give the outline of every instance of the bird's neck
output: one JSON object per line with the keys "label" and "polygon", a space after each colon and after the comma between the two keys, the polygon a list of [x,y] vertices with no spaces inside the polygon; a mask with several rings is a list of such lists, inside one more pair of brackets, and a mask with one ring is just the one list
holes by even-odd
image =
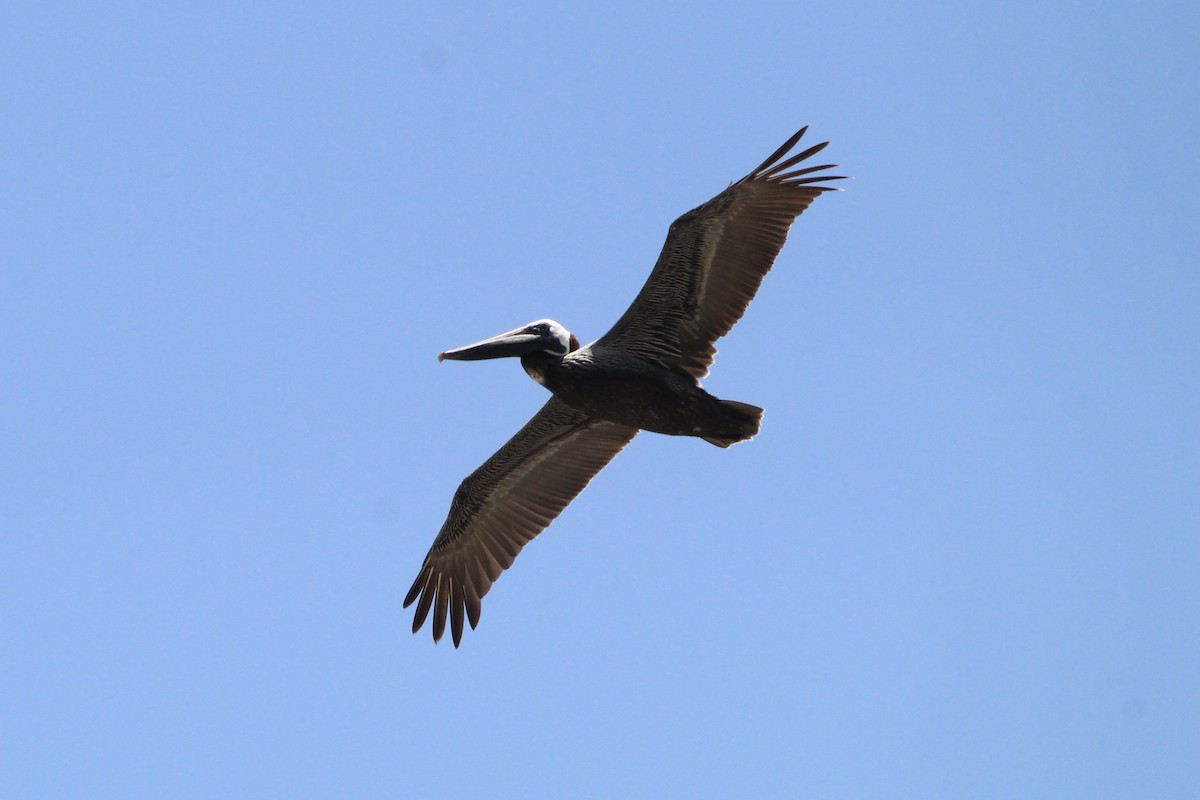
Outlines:
{"label": "bird's neck", "polygon": [[522,355],[520,359],[522,366],[528,375],[541,385],[551,388],[547,381],[553,381],[554,374],[561,365],[563,356],[541,351]]}

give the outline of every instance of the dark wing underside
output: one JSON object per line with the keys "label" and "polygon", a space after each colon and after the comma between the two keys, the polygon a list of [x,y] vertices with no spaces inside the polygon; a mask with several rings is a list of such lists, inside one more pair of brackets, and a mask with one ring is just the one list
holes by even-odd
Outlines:
{"label": "dark wing underside", "polygon": [[433,637],[436,642],[443,636],[448,616],[456,648],[464,631],[464,615],[474,629],[480,620],[481,600],[504,570],[509,568],[524,545],[541,533],[636,434],[637,429],[592,419],[553,397],[509,442],[459,485],[448,516],[404,602],[405,608],[417,601],[413,625],[415,634],[433,609]]}
{"label": "dark wing underside", "polygon": [[616,347],[681,368],[699,380],[707,374],[716,352],[713,344],[740,319],[785,242],[789,227],[817,196],[833,188],[814,184],[842,177],[812,174],[836,165],[822,165],[793,170],[796,165],[822,150],[828,141],[786,158],[808,128],[803,128],[755,170],[706,203],[678,218],[671,226],[663,249],[649,278],[630,308],[594,346]]}

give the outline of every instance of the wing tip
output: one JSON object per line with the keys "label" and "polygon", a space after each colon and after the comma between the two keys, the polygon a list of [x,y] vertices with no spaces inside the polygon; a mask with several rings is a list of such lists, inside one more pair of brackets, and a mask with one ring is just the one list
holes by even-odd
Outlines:
{"label": "wing tip", "polygon": [[[798,184],[797,178],[827,169],[835,168],[837,164],[826,164],[788,172],[792,168],[824,150],[830,144],[829,140],[815,144],[794,155],[787,156],[808,130],[810,126],[804,126],[742,180],[765,179],[790,184]],[[809,180],[813,181],[842,179],[843,176],[819,176]]]}
{"label": "wing tip", "polygon": [[460,647],[467,623],[473,631],[477,627],[481,617],[482,597],[490,586],[481,593],[470,579],[464,582],[440,572],[435,573],[433,565],[425,563],[402,603],[405,610],[416,603],[412,624],[412,633],[417,635],[433,611],[431,630],[433,640],[437,645],[444,636],[448,620],[454,648]]}
{"label": "wing tip", "polygon": [[765,170],[781,158],[795,146],[808,131],[809,126],[805,125],[794,134],[782,145],[773,152],[766,160],[750,173],[751,176],[757,175]]}

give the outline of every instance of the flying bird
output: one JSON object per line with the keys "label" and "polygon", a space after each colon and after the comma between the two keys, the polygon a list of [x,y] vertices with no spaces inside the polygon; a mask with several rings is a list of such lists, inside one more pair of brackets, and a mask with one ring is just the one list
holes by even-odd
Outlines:
{"label": "flying bird", "polygon": [[527,543],[540,534],[640,430],[700,438],[721,448],[752,438],[759,430],[763,409],[749,404],[716,398],[700,387],[717,352],[713,345],[740,319],[784,244],[791,224],[819,195],[834,188],[819,184],[844,177],[818,173],[837,165],[796,167],[828,146],[826,141],[789,156],[808,128],[801,129],[751,173],[673,223],[652,273],[628,310],[605,335],[586,346],[556,321],[544,319],[468,346],[442,352],[438,361],[519,357],[523,369],[553,395],[517,434],[461,483],[452,500],[450,511],[403,603],[406,608],[416,602],[412,631],[416,634],[433,611],[432,635],[439,642],[449,619],[455,648],[460,644],[466,620],[474,630],[480,619],[482,599]]}

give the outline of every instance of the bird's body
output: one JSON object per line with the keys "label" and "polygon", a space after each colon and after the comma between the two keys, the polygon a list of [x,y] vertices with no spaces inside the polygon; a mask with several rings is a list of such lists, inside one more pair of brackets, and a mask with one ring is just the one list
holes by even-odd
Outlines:
{"label": "bird's body", "polygon": [[520,359],[527,373],[565,403],[593,418],[661,434],[703,437],[724,447],[757,434],[762,411],[752,406],[720,400],[703,389],[695,378],[683,372],[609,348],[589,346],[560,358],[541,351],[524,355]]}
{"label": "bird's body", "polygon": [[698,437],[723,448],[758,434],[763,409],[744,403],[716,398],[700,387],[716,352],[713,343],[730,330],[744,312],[785,241],[790,225],[826,187],[814,184],[841,176],[810,176],[833,165],[792,169],[828,144],[822,143],[793,156],[786,156],[807,129],[802,129],[753,172],[673,223],[659,259],[633,304],[606,335],[586,346],[555,321],[540,320],[499,336],[440,354],[438,359],[469,360],[519,355],[524,371],[553,394],[541,410],[493,456],[463,481],[454,496],[449,514],[403,604],[417,604],[413,626],[415,633],[433,611],[433,638],[439,641],[449,620],[456,647],[468,620],[473,629],[479,621],[482,598],[527,542],[542,532],[601,469],[641,430],[671,435]]}

